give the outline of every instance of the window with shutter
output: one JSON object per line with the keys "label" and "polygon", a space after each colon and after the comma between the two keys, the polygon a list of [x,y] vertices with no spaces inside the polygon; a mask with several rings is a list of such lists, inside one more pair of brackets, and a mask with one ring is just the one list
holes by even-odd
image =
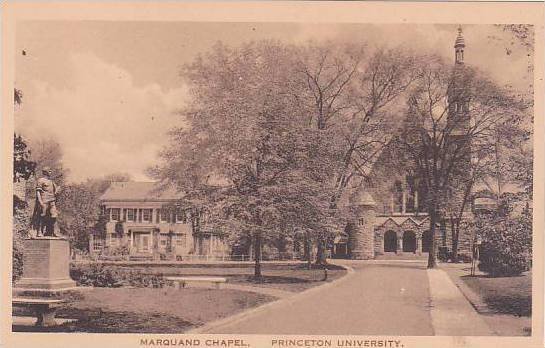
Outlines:
{"label": "window with shutter", "polygon": [[151,209],[142,209],[142,220],[145,222],[151,222]]}
{"label": "window with shutter", "polygon": [[129,208],[131,209],[127,209],[127,221],[135,221],[135,209]]}
{"label": "window with shutter", "polygon": [[120,208],[112,208],[111,211],[111,220],[114,221],[119,221],[120,219]]}

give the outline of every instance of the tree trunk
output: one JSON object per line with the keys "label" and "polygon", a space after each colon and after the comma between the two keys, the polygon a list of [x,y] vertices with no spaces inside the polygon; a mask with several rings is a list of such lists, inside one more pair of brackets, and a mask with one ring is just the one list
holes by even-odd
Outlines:
{"label": "tree trunk", "polygon": [[255,234],[254,243],[254,256],[255,262],[254,273],[254,277],[260,279],[262,278],[261,265],[261,238],[261,234],[257,233]]}
{"label": "tree trunk", "polygon": [[454,218],[450,219],[451,226],[452,246],[452,262],[456,263],[457,261],[458,263],[458,259],[459,229],[459,220]]}
{"label": "tree trunk", "polygon": [[436,266],[436,232],[437,214],[435,209],[434,207],[429,211],[430,223],[430,237],[431,239],[430,244],[430,248],[428,256],[428,263],[427,268],[435,268]]}
{"label": "tree trunk", "polygon": [[446,221],[445,219],[441,219],[440,224],[441,239],[442,243],[441,246],[443,247],[447,247],[447,232]]}
{"label": "tree trunk", "polygon": [[326,259],[326,251],[325,244],[326,244],[324,239],[323,236],[319,236],[317,243],[317,252],[315,264],[318,265],[322,265],[326,264],[327,260]]}
{"label": "tree trunk", "polygon": [[305,248],[307,264],[307,269],[310,270],[312,269],[312,243],[311,238],[307,235],[306,234],[305,241]]}

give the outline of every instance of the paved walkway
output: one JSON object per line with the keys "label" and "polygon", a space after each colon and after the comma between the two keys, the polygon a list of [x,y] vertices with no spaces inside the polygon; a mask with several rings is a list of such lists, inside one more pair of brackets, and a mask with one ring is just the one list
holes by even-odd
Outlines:
{"label": "paved walkway", "polygon": [[427,270],[430,285],[432,306],[431,312],[432,322],[436,335],[467,336],[486,336],[493,335],[493,331],[488,326],[483,319],[466,299],[447,274],[441,269]]}
{"label": "paved walkway", "polygon": [[414,263],[406,264],[401,263],[391,264],[356,262],[350,264],[355,271],[337,281],[264,306],[248,313],[224,320],[218,325],[212,325],[195,331],[205,333],[274,334],[357,334],[380,335],[433,335],[429,310],[429,294],[427,276],[424,263],[418,264]]}
{"label": "paved walkway", "polygon": [[353,271],[339,280],[257,308],[207,325],[191,332],[198,333],[254,334],[375,335],[405,335],[418,336],[441,335],[492,335],[491,331],[443,271],[439,270],[427,271],[425,262],[414,262],[385,261],[340,261],[352,267]]}

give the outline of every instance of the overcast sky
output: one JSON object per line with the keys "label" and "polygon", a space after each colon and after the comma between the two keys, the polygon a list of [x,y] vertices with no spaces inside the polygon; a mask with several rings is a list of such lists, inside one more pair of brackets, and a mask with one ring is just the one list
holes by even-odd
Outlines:
{"label": "overcast sky", "polygon": [[[452,61],[454,54],[453,44],[457,34],[457,25],[392,25],[261,23],[122,22],[75,21],[71,22],[18,22],[16,41],[16,87],[24,92],[23,104],[17,107],[15,115],[16,130],[32,141],[44,138],[55,138],[64,149],[64,164],[70,171],[69,181],[78,181],[115,172],[127,172],[136,180],[149,180],[144,173],[145,168],[155,163],[158,151],[168,142],[164,132],[184,121],[174,112],[183,106],[186,90],[179,75],[180,67],[218,41],[234,46],[246,41],[272,38],[291,43],[303,43],[309,40],[338,40],[368,43],[372,46],[387,46],[406,45],[428,53],[437,53]],[[528,52],[499,27],[482,25],[462,25],[466,44],[465,61],[486,71],[501,84],[510,84],[521,90],[526,90],[531,79],[528,70],[529,61]]]}

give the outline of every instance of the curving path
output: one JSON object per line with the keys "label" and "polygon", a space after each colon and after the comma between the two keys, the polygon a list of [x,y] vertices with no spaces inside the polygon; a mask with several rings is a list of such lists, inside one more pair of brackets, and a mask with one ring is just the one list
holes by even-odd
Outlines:
{"label": "curving path", "polygon": [[350,262],[353,272],[337,281],[299,294],[239,316],[196,330],[203,333],[276,334],[356,334],[379,335],[434,335],[430,314],[430,295],[427,274],[424,263],[388,263]]}

